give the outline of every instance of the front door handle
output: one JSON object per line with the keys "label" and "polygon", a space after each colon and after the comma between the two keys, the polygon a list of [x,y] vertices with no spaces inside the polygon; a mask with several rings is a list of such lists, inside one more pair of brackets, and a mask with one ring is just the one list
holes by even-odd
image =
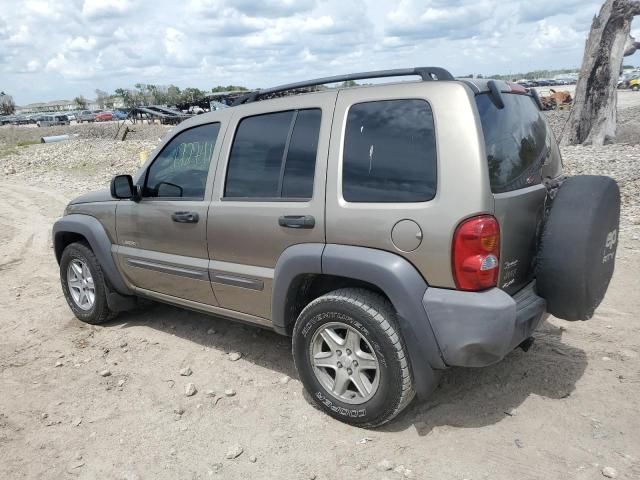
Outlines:
{"label": "front door handle", "polygon": [[278,220],[279,225],[283,227],[289,228],[302,229],[310,229],[314,228],[315,224],[315,217],[308,215],[288,215],[284,216],[280,216]]}
{"label": "front door handle", "polygon": [[172,214],[172,221],[179,223],[198,223],[199,219],[199,215],[195,212],[183,211],[177,211]]}

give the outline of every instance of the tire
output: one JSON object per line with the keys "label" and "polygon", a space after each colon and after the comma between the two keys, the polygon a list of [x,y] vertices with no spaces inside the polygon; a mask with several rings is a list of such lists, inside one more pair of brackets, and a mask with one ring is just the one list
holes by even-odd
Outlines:
{"label": "tire", "polygon": [[640,86],[636,85],[635,84],[632,88],[632,91],[638,91],[640,88]]}
{"label": "tire", "polygon": [[[328,293],[314,300],[300,313],[293,331],[293,355],[296,368],[303,384],[317,406],[332,417],[349,424],[366,428],[379,426],[393,419],[409,404],[415,395],[412,376],[405,345],[399,331],[394,309],[384,297],[365,289],[345,288]],[[360,394],[353,381],[347,380],[348,389],[343,397],[352,396],[348,401],[331,391],[327,382],[337,384],[338,375],[345,375],[347,370],[354,375],[348,378],[360,378],[359,383],[363,384],[362,375],[367,377],[370,390],[368,398]],[[343,349],[334,354],[321,333],[327,334],[331,330],[340,336],[344,333],[344,344],[337,347]],[[312,356],[316,351],[321,355],[331,355],[326,361],[330,363],[336,360],[339,367],[321,368],[314,366]],[[353,359],[360,359],[360,364],[371,363],[370,357],[377,361],[377,370],[362,369]],[[348,345],[358,345],[359,354],[348,349]],[[358,338],[358,343],[349,342],[349,338]]]}
{"label": "tire", "polygon": [[[95,325],[104,323],[116,315],[108,308],[107,299],[107,285],[102,270],[98,261],[93,252],[86,243],[80,242],[69,244],[65,249],[61,257],[60,266],[60,277],[63,292],[69,306],[76,317],[80,320],[86,323]],[[94,295],[94,299],[91,305],[84,301],[84,309],[74,297],[74,290],[77,295],[77,290],[71,287],[69,282],[70,274],[70,266],[73,262],[76,267],[80,263],[86,265],[87,268],[93,281]]]}
{"label": "tire", "polygon": [[547,311],[558,318],[572,321],[590,319],[604,297],[614,270],[620,211],[620,193],[617,183],[608,176],[584,176],[569,177],[560,187],[554,200],[543,231],[537,260],[536,275],[538,294],[547,301]]}

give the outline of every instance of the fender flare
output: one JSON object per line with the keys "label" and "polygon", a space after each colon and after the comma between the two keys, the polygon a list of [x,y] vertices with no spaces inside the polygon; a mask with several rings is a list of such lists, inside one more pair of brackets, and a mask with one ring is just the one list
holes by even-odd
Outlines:
{"label": "fender flare", "polygon": [[422,302],[423,297],[428,287],[426,282],[411,263],[402,257],[393,253],[364,247],[330,244],[302,244],[290,247],[283,253],[276,266],[274,277],[272,315],[274,328],[281,333],[285,332],[287,296],[295,279],[306,274],[328,274],[365,281],[376,286],[386,294],[396,310],[400,328],[407,348],[417,393],[420,398],[426,398],[437,386],[437,376],[434,370],[446,368],[432,327]]}
{"label": "fender flare", "polygon": [[72,214],[63,217],[55,222],[52,231],[53,243],[57,261],[59,264],[63,249],[62,244],[64,233],[73,233],[83,236],[89,244],[92,250],[100,263],[101,268],[111,287],[118,293],[125,295],[132,295],[133,293],[126,285],[121,276],[111,252],[112,242],[102,224],[94,217],[82,214]]}

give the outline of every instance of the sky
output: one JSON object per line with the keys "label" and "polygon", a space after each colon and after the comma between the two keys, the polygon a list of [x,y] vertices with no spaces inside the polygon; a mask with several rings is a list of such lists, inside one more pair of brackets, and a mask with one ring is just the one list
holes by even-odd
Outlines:
{"label": "sky", "polygon": [[[80,94],[95,99],[95,88],[110,92],[119,87],[129,88],[138,83],[197,87],[208,90],[217,85],[243,85],[253,89],[317,77],[369,70],[421,66],[443,66],[456,75],[510,73],[550,68],[578,68],[581,62],[584,44],[593,16],[597,13],[602,1],[576,0],[497,1],[490,0],[67,0],[0,0],[0,90],[12,95],[17,104],[72,98]],[[640,39],[640,20],[635,21],[631,32]],[[640,66],[640,53],[624,62]]]}

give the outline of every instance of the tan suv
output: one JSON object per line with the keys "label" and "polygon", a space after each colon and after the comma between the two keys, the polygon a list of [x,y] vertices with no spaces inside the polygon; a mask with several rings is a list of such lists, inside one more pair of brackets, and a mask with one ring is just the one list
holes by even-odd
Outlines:
{"label": "tan suv", "polygon": [[[480,367],[497,362],[516,347],[530,348],[534,330],[549,313],[568,320],[589,319],[604,296],[613,271],[619,214],[618,184],[606,177],[562,177],[560,153],[536,96],[520,86],[495,80],[456,80],[445,69],[425,67],[331,77],[253,92],[239,99],[233,107],[194,117],[178,125],[162,142],[134,178],[125,174],[113,178],[110,191],[91,192],[71,202],[52,230],[64,295],[77,318],[90,323],[103,323],[115,313],[134,306],[138,296],[262,326],[293,337],[293,357],[301,380],[317,404],[333,417],[358,426],[377,426],[395,417],[416,395],[425,399],[437,386],[438,373],[450,366]],[[418,81],[329,89],[319,87],[330,82],[415,75]]]}

